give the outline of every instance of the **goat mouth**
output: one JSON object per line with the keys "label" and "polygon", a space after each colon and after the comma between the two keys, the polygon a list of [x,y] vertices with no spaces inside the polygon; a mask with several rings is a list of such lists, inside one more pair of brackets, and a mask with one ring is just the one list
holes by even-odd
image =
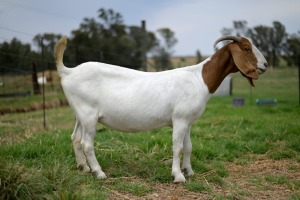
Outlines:
{"label": "goat mouth", "polygon": [[261,74],[265,72],[266,70],[267,69],[258,68],[257,71]]}

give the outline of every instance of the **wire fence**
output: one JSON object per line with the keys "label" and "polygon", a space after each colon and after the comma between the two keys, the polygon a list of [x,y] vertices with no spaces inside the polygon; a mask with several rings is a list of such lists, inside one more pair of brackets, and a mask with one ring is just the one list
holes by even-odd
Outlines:
{"label": "wire fence", "polygon": [[31,73],[27,71],[23,70],[19,70],[13,69],[8,67],[0,66],[1,77],[0,78],[0,97],[12,97],[23,96],[26,94],[30,95],[31,85],[31,81],[29,77],[31,76]]}
{"label": "wire fence", "polygon": [[45,77],[42,77],[42,72],[31,71],[25,70],[19,70],[3,66],[0,66],[0,97],[3,98],[16,97],[32,95],[37,94],[41,94],[41,86],[43,82],[47,85],[47,89],[50,91],[61,90],[61,87],[55,82],[58,78],[54,72],[50,70],[46,71]]}
{"label": "wire fence", "polygon": [[[4,66],[0,66],[0,115],[11,113],[29,112],[39,110],[44,110],[44,114],[46,109],[64,106],[68,104],[64,96],[57,72],[52,70],[48,70],[37,72],[33,64],[31,71],[27,70],[21,70],[8,67]],[[46,122],[44,119],[44,123]]]}

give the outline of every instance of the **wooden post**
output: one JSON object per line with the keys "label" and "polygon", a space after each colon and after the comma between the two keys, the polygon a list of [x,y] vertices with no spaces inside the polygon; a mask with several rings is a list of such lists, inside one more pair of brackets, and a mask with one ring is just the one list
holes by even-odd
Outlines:
{"label": "wooden post", "polygon": [[33,90],[33,94],[36,95],[40,94],[40,88],[38,82],[36,66],[35,62],[32,62],[32,78]]}
{"label": "wooden post", "polygon": [[141,28],[143,32],[143,38],[141,50],[142,52],[142,66],[141,66],[143,71],[147,71],[147,60],[146,51],[146,47],[147,43],[146,45],[147,40],[146,31],[146,22],[147,21],[143,20],[141,22]]}
{"label": "wooden post", "polygon": [[45,109],[46,111],[45,102],[45,75],[44,71],[45,73],[44,58],[44,52],[43,37],[41,39],[42,56],[42,74],[43,80],[42,78],[43,82],[42,81],[43,85],[42,83],[43,99],[43,125],[45,129],[46,127],[46,113]]}
{"label": "wooden post", "polygon": [[298,87],[299,91],[298,92],[299,98],[298,96],[299,100],[299,107],[300,105],[300,53],[298,56],[298,85],[299,83]]}
{"label": "wooden post", "polygon": [[2,83],[3,89],[3,93],[4,95],[6,91],[5,90],[5,86],[6,86],[5,82],[4,78],[5,80],[4,76],[5,78],[5,69],[0,70],[2,71]]}

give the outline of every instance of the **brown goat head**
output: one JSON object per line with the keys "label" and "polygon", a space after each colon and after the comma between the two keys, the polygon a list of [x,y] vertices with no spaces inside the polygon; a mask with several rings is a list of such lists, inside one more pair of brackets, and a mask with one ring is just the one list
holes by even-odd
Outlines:
{"label": "brown goat head", "polygon": [[235,64],[239,70],[249,81],[252,86],[254,86],[253,79],[257,80],[259,76],[257,69],[257,59],[255,55],[252,50],[252,44],[245,38],[241,38],[240,42],[234,42],[229,44],[229,48]]}
{"label": "brown goat head", "polygon": [[232,57],[234,65],[236,66],[236,71],[240,71],[243,76],[247,78],[252,86],[254,86],[253,79],[255,80],[259,78],[259,74],[261,74],[265,72],[267,67],[267,62],[262,54],[247,38],[234,36],[224,36],[220,38],[215,42],[214,47],[219,42],[225,40],[233,40],[233,42],[228,44],[228,49]]}

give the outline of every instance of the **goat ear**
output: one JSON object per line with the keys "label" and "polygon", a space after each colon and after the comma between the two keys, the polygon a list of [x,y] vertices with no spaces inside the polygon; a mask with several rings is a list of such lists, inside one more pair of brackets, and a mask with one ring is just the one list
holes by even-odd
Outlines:
{"label": "goat ear", "polygon": [[243,74],[247,77],[253,79],[258,79],[259,76],[257,71],[255,67],[247,60],[246,56],[237,44],[234,44],[230,45],[230,51],[232,55],[233,59],[233,60],[235,64],[241,72]]}

